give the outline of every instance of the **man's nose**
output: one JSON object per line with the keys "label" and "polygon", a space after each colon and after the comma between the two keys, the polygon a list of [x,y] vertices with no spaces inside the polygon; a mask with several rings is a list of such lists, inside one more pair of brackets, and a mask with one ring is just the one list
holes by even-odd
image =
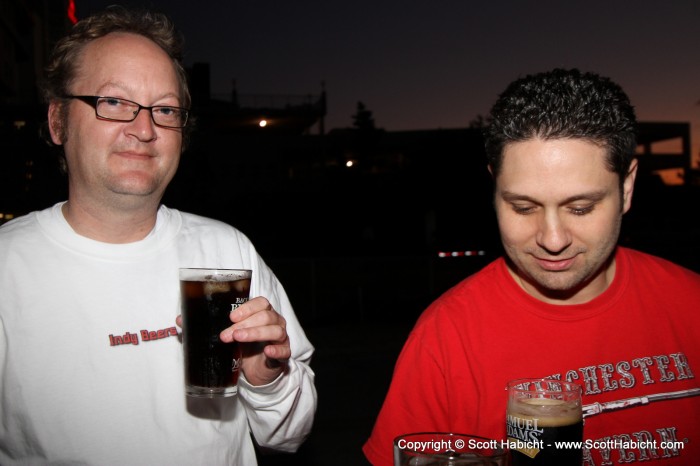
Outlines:
{"label": "man's nose", "polygon": [[149,109],[141,108],[135,119],[129,123],[129,128],[128,132],[136,137],[140,140],[145,142],[154,140],[156,137],[156,126],[153,120],[151,112]]}
{"label": "man's nose", "polygon": [[541,219],[537,236],[537,242],[539,246],[553,254],[559,253],[566,249],[571,244],[572,238],[571,233],[566,223],[561,217],[560,213],[556,211],[546,211]]}

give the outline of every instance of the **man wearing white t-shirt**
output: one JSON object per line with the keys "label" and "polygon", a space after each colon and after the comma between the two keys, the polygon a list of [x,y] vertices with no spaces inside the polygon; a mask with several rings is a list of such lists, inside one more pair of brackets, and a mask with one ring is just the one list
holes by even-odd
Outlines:
{"label": "man wearing white t-shirt", "polygon": [[[180,58],[180,44],[168,19],[162,15],[112,8],[77,23],[67,37],[59,41],[49,62],[45,91],[50,139],[64,149],[69,188],[68,201],[8,222],[0,230],[0,464],[256,464],[254,446],[295,452],[310,431],[316,406],[314,375],[309,366],[313,349],[301,328],[283,288],[244,235],[227,224],[170,209],[159,204],[165,189],[175,174],[188,130],[190,98]],[[186,398],[178,327],[179,267],[252,268],[251,300],[231,313],[231,326],[221,333],[221,341],[247,344],[237,396],[220,400]]]}

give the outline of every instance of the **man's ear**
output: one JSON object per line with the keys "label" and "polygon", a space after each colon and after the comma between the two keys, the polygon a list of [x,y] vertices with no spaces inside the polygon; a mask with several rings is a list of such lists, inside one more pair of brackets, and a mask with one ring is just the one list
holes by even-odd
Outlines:
{"label": "man's ear", "polygon": [[630,167],[625,178],[623,182],[622,191],[622,210],[625,214],[631,207],[632,198],[634,189],[634,185],[638,168],[638,161],[636,158],[631,161]]}
{"label": "man's ear", "polygon": [[488,170],[492,177],[494,176],[493,169],[491,165],[492,164],[487,164],[487,166]]}
{"label": "man's ear", "polygon": [[64,114],[65,108],[60,104],[53,100],[49,105],[48,112],[48,127],[52,142],[56,145],[63,145],[65,135],[64,120]]}

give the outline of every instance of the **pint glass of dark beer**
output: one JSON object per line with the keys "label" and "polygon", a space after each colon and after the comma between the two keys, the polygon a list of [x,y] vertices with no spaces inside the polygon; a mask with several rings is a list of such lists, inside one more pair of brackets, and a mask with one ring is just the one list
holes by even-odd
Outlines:
{"label": "pint glass of dark beer", "polygon": [[529,465],[543,466],[582,465],[583,422],[581,397],[582,389],[578,384],[550,379],[520,379],[509,382],[507,386],[508,394],[507,416],[506,420],[508,448],[510,452],[512,466]]}
{"label": "pint glass of dark beer", "polygon": [[241,353],[238,342],[228,343],[220,342],[219,333],[232,324],[229,317],[230,312],[248,300],[252,273],[250,270],[181,268],[180,275],[182,327],[186,391],[189,396],[212,398],[234,396],[237,392],[237,384],[241,361]]}
{"label": "pint glass of dark beer", "polygon": [[502,442],[474,435],[446,432],[422,432],[400,435],[393,440],[394,451],[394,466],[507,466],[507,454],[502,446]]}

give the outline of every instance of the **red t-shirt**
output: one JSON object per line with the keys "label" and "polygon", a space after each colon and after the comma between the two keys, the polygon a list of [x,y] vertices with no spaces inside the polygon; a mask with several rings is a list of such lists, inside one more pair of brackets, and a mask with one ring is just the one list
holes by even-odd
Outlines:
{"label": "red t-shirt", "polygon": [[606,291],[586,304],[560,306],[544,303],[529,295],[513,280],[501,258],[445,293],[422,314],[397,360],[392,383],[369,440],[362,449],[369,460],[376,466],[392,466],[392,441],[398,435],[411,432],[446,431],[479,435],[498,440],[505,439],[506,385],[508,380],[530,377],[554,377],[579,383],[583,388],[583,408],[631,398],[628,408],[603,411],[585,418],[584,437],[592,448],[584,450],[584,466],[642,462],[654,465],[696,465],[700,456],[700,382],[694,374],[700,370],[700,275],[658,258],[624,248],[617,248],[615,277]]}

